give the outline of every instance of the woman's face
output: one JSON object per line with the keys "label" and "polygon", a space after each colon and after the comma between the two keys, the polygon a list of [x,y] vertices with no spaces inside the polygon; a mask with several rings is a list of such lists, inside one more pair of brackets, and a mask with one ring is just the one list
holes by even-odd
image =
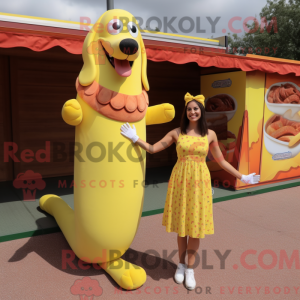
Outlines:
{"label": "woman's face", "polygon": [[190,122],[196,122],[200,119],[201,115],[201,111],[199,107],[196,103],[195,101],[192,101],[188,103],[187,108],[187,118],[188,118]]}

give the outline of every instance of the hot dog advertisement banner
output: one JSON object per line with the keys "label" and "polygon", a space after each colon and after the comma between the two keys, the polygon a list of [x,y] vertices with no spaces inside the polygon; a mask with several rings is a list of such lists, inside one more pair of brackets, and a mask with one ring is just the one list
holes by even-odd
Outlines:
{"label": "hot dog advertisement banner", "polygon": [[[236,168],[238,168],[242,137],[243,133],[243,121],[245,118],[245,101],[246,79],[246,72],[240,71],[238,72],[230,72],[226,73],[201,76],[201,92],[205,97],[205,103],[206,119],[208,124],[208,128],[216,132],[220,148],[225,159]],[[216,188],[220,184],[226,187],[235,187],[236,183],[236,179],[228,173],[224,171],[214,159],[209,151],[207,158],[207,165],[211,173],[211,177]]]}
{"label": "hot dog advertisement banner", "polygon": [[266,74],[266,82],[264,100],[264,111],[263,136],[261,162],[261,182],[266,181],[277,181],[281,179],[292,178],[296,178],[300,176],[300,78],[292,75]]}

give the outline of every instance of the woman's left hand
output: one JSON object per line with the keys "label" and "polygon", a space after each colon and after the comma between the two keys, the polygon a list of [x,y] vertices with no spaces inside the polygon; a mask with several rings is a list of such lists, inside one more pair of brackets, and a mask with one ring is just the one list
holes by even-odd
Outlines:
{"label": "woman's left hand", "polygon": [[251,173],[253,174],[246,175],[242,175],[241,179],[240,179],[243,183],[248,184],[257,184],[260,180],[260,175],[254,175],[257,173]]}

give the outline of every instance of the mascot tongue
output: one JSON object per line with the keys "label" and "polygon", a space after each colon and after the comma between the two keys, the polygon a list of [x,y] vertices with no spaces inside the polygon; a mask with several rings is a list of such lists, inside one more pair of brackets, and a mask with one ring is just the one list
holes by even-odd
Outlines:
{"label": "mascot tongue", "polygon": [[121,76],[123,77],[127,77],[131,75],[131,68],[128,60],[121,60],[114,58],[114,63],[116,72]]}

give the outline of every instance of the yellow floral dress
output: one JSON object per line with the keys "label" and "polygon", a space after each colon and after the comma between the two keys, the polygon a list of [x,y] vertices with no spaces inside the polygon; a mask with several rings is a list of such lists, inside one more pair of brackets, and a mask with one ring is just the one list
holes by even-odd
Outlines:
{"label": "yellow floral dress", "polygon": [[211,179],[209,170],[206,163],[206,158],[209,147],[207,135],[204,137],[197,137],[180,134],[177,141],[176,148],[178,159],[172,171],[168,186],[168,190],[165,205],[162,225],[166,226],[166,232],[176,232],[182,237],[187,235],[193,238],[204,238],[206,234],[214,234],[212,196]]}

